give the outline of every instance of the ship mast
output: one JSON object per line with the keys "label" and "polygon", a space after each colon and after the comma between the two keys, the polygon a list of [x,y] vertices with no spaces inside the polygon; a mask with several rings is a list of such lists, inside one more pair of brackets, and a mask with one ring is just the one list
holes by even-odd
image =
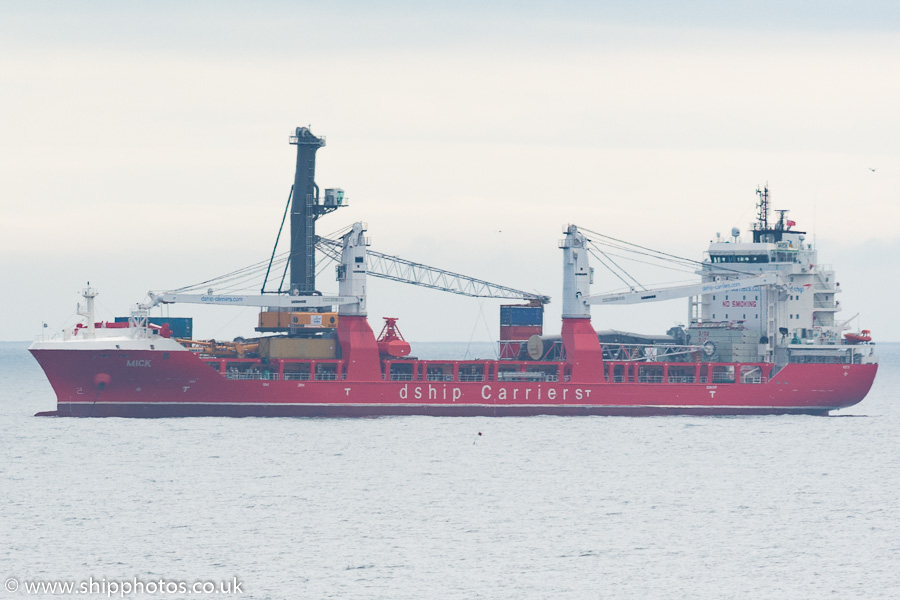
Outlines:
{"label": "ship mast", "polygon": [[757,205],[758,211],[757,221],[753,226],[752,230],[754,243],[773,243],[781,241],[781,228],[776,226],[771,228],[769,222],[770,204],[769,197],[770,193],[767,184],[761,189],[757,187],[756,193],[759,197],[759,201]]}
{"label": "ship mast", "polygon": [[95,334],[95,299],[98,294],[90,285],[89,281],[83,291],[82,295],[86,302],[86,306],[83,310],[79,302],[76,309],[77,314],[86,318],[87,322],[87,328],[86,337],[93,338]]}
{"label": "ship mast", "polygon": [[769,191],[766,184],[762,190],[758,187],[756,193],[760,199],[757,206],[759,211],[758,216],[757,229],[760,230],[765,231],[769,229],[768,223],[769,209]]}

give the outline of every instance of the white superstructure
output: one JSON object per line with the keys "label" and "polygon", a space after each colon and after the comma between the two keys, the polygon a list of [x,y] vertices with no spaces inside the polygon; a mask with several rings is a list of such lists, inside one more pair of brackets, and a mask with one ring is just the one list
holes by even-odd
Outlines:
{"label": "white superstructure", "polygon": [[744,352],[756,353],[762,360],[788,361],[787,351],[819,346],[838,346],[842,343],[841,334],[845,324],[836,320],[835,315],[841,308],[837,298],[840,288],[831,265],[820,264],[816,250],[804,231],[798,230],[795,222],[787,218],[787,210],[779,210],[777,220],[769,222],[769,189],[756,190],[760,197],[758,221],[751,227],[749,240],[744,240],[736,228],[728,238],[719,235],[711,242],[699,273],[704,283],[777,273],[781,285],[774,287],[759,286],[754,288],[693,296],[689,305],[690,328],[694,342],[702,344],[708,341],[723,340],[726,331],[735,346],[741,345]]}

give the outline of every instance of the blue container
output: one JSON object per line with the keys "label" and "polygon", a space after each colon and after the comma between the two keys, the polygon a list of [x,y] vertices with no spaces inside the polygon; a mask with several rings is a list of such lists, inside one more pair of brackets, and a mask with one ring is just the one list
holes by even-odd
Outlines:
{"label": "blue container", "polygon": [[504,326],[508,325],[521,326],[534,326],[543,324],[543,307],[535,307],[524,305],[502,305],[500,309],[500,324]]}

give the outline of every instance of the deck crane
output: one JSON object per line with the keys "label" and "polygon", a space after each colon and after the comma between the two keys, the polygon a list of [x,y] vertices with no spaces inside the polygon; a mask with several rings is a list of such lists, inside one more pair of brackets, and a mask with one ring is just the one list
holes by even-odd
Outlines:
{"label": "deck crane", "polygon": [[[472,297],[527,300],[531,306],[542,306],[550,301],[549,297],[500,285],[381,253],[367,250],[369,243],[363,223],[356,223],[339,241],[317,236],[315,232],[316,219],[347,204],[341,188],[325,189],[324,199],[319,198],[319,187],[315,181],[316,151],[325,145],[325,138],[313,135],[308,127],[299,127],[289,141],[298,148],[295,179],[275,244],[276,249],[290,212],[290,257],[285,263],[285,276],[289,267],[291,271],[289,293],[266,293],[265,289],[275,258],[275,248],[270,259],[260,294],[215,294],[211,288],[207,293],[184,293],[187,289],[149,294],[150,302],[139,305],[137,319],[146,323],[146,311],[159,304],[190,303],[213,305],[250,306],[261,308],[258,332],[290,331],[294,335],[318,335],[321,328],[333,328],[340,322],[339,316],[364,316],[366,309],[365,277],[369,275]],[[334,296],[323,295],[315,289],[315,248],[339,263],[338,270],[339,294]]]}
{"label": "deck crane", "polygon": [[[369,241],[363,223],[355,223],[340,241],[319,237],[316,245],[324,253],[338,262],[339,292],[337,296],[289,294],[215,294],[211,289],[205,294],[193,294],[173,292],[149,292],[150,302],[139,306],[142,313],[159,304],[188,303],[215,305],[259,307],[291,315],[291,311],[314,311],[339,306],[339,315],[365,315],[366,307],[365,277],[370,275],[473,297],[520,299],[542,304],[550,302],[549,297],[500,285],[381,253],[368,250]],[[270,329],[289,329],[279,326]]]}
{"label": "deck crane", "polygon": [[779,283],[779,277],[775,274],[766,274],[759,276],[744,277],[736,279],[724,279],[720,281],[620,293],[599,294],[587,296],[584,301],[590,304],[634,304],[646,302],[653,302],[705,294],[719,293],[761,286],[775,285]]}
{"label": "deck crane", "polygon": [[774,286],[780,283],[778,275],[774,274],[736,278],[688,285],[637,291],[591,295],[590,290],[592,271],[585,248],[588,240],[574,224],[565,229],[566,237],[559,245],[565,251],[564,270],[563,315],[575,318],[590,318],[590,305],[601,304],[633,304],[688,297],[700,294],[717,293],[761,286]]}
{"label": "deck crane", "polygon": [[[396,256],[368,250],[368,275],[471,297],[529,300],[545,304],[550,302],[551,297],[508,287],[404,259]],[[342,241],[317,236],[316,249],[336,261],[340,263]]]}
{"label": "deck crane", "polygon": [[[599,344],[594,344],[596,337],[590,324],[591,305],[630,304],[658,301],[751,288],[756,287],[778,287],[781,283],[778,275],[773,273],[757,276],[723,279],[691,285],[620,293],[591,295],[590,286],[593,278],[586,246],[589,241],[576,225],[569,225],[564,232],[566,236],[559,244],[564,251],[563,316],[562,338],[567,347],[573,347],[577,340],[586,340],[590,337],[590,343],[582,342],[599,356],[600,350]],[[764,342],[771,346],[771,341]]]}

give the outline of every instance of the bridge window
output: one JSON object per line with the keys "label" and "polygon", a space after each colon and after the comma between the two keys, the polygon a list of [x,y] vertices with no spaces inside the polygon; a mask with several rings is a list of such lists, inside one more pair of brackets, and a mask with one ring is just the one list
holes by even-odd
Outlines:
{"label": "bridge window", "polygon": [[727,255],[711,255],[711,262],[716,263],[770,263],[768,254],[740,255],[729,254]]}

